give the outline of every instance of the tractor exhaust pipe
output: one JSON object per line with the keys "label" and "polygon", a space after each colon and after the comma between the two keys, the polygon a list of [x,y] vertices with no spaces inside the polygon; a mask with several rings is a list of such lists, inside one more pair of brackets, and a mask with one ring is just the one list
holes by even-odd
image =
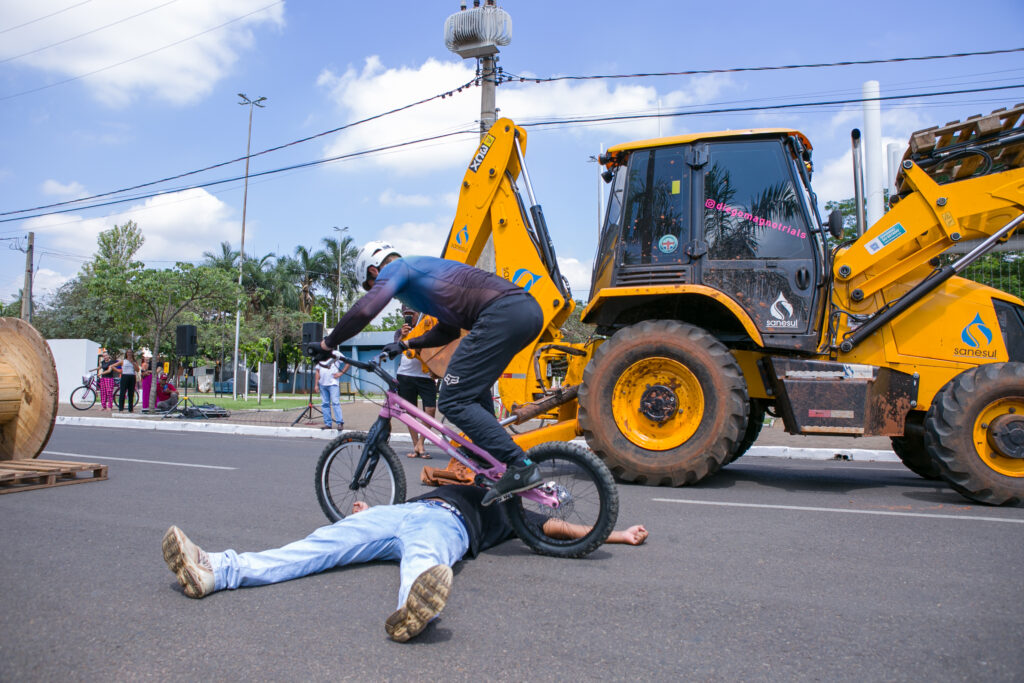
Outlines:
{"label": "tractor exhaust pipe", "polygon": [[858,237],[863,235],[866,230],[865,198],[863,158],[863,153],[861,133],[859,129],[855,128],[851,130],[852,156],[855,195],[856,227]]}

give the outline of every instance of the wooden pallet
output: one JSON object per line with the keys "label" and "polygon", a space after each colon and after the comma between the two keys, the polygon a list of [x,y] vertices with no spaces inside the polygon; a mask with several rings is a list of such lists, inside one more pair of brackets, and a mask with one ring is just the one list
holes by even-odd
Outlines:
{"label": "wooden pallet", "polygon": [[[1024,102],[1009,109],[1001,108],[986,116],[974,115],[962,121],[950,122],[941,127],[936,126],[913,133],[903,159],[919,159],[924,155],[956,145],[978,143],[999,134],[1017,129],[1024,130]],[[941,183],[963,179],[973,174],[983,162],[977,155],[950,161],[928,168],[928,174]],[[988,152],[993,161],[992,172],[1024,166],[1024,141],[1016,141]],[[897,176],[896,183],[901,192],[905,189],[902,168]]]}
{"label": "wooden pallet", "polygon": [[30,459],[0,461],[0,494],[103,480],[107,480],[107,466],[91,463]]}

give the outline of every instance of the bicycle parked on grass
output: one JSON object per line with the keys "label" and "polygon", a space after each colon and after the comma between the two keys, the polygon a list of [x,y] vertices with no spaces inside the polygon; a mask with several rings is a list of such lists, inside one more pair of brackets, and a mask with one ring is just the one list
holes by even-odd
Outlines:
{"label": "bicycle parked on grass", "polygon": [[[71,405],[76,409],[84,411],[89,409],[96,403],[99,393],[99,381],[96,373],[82,376],[82,385],[78,386],[71,392],[70,399]],[[134,392],[134,405],[141,405],[139,389],[137,385]],[[120,393],[120,377],[115,378],[114,397]]]}
{"label": "bicycle parked on grass", "polygon": [[[406,495],[406,479],[402,463],[389,445],[392,418],[398,420],[476,473],[476,484],[490,488],[502,475],[507,467],[462,435],[447,427],[398,395],[398,381],[380,366],[384,356],[368,362],[357,361],[334,351],[333,356],[354,367],[371,372],[386,384],[385,395],[379,416],[368,432],[347,432],[328,443],[318,460],[315,477],[316,494],[322,510],[332,522],[340,520],[352,509],[352,503],[358,500],[374,505],[403,503]],[[533,447],[526,454],[540,467],[545,483],[539,487],[513,495],[499,501],[511,500],[509,520],[519,537],[536,552],[559,557],[583,557],[599,547],[607,538],[617,521],[618,495],[612,475],[605,464],[586,448],[570,442],[548,442]],[[577,539],[554,538],[543,532],[543,521],[552,517],[589,528],[589,532]]]}

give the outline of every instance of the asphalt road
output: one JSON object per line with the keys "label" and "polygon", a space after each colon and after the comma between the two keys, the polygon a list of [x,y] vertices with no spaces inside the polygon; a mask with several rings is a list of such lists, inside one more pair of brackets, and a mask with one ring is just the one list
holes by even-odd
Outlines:
{"label": "asphalt road", "polygon": [[[631,680],[1020,681],[1024,676],[1022,597],[1024,593],[1024,509],[973,506],[943,486],[920,479],[897,464],[802,461],[744,457],[703,485],[678,489],[620,486],[620,525],[643,522],[652,533],[645,547],[606,546],[581,561],[536,556],[516,540],[459,565],[449,606],[421,637],[405,645],[386,640],[382,621],[395,607],[398,577],[395,565],[379,564],[336,570],[274,586],[219,593],[199,601],[185,598],[161,559],[160,538],[173,522],[208,550],[255,550],[287,543],[325,522],[313,491],[313,467],[324,442],[57,426],[43,458],[97,461],[109,465],[110,480],[0,496],[0,571],[4,596],[0,619],[0,680],[388,680]],[[419,491],[419,461],[406,462],[411,496]]]}

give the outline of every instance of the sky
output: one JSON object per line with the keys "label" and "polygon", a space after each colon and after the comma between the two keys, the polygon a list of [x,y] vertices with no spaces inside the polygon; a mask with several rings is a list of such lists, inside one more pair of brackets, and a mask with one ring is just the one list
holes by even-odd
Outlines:
{"label": "sky", "polygon": [[[171,267],[175,261],[198,262],[226,240],[237,250],[242,233],[244,163],[250,110],[236,93],[268,98],[252,117],[251,154],[286,145],[283,149],[251,157],[245,224],[246,255],[293,254],[297,245],[313,249],[344,227],[357,243],[387,239],[404,253],[439,254],[454,217],[459,182],[478,144],[480,88],[468,87],[477,65],[448,51],[444,41],[444,19],[459,10],[459,0],[356,2],[335,0],[0,0],[0,255],[0,302],[12,301],[23,284],[26,234],[35,232],[35,296],[39,298],[74,276],[95,251],[98,232],[134,219],[146,238],[139,256],[150,267]],[[602,187],[594,157],[612,144],[665,135],[758,127],[790,127],[804,132],[814,145],[814,187],[820,204],[853,196],[849,130],[864,126],[861,103],[708,114],[705,110],[857,99],[865,81],[878,80],[882,97],[981,88],[1019,88],[882,102],[882,140],[905,146],[910,132],[1024,102],[1024,52],[885,64],[690,75],[503,83],[497,89],[498,113],[528,127],[527,166],[564,274],[579,299],[588,294]],[[744,0],[715,4],[662,0],[568,3],[510,0],[498,3],[512,18],[511,42],[500,50],[499,67],[515,77],[605,76],[916,57],[1023,47],[1024,4],[1017,0],[962,2],[897,3],[755,2]],[[543,120],[638,115],[646,118],[531,127]],[[447,92],[452,95],[336,132],[324,133]],[[382,147],[459,132],[431,142],[317,163]],[[219,165],[214,169],[122,193],[114,192]]]}

